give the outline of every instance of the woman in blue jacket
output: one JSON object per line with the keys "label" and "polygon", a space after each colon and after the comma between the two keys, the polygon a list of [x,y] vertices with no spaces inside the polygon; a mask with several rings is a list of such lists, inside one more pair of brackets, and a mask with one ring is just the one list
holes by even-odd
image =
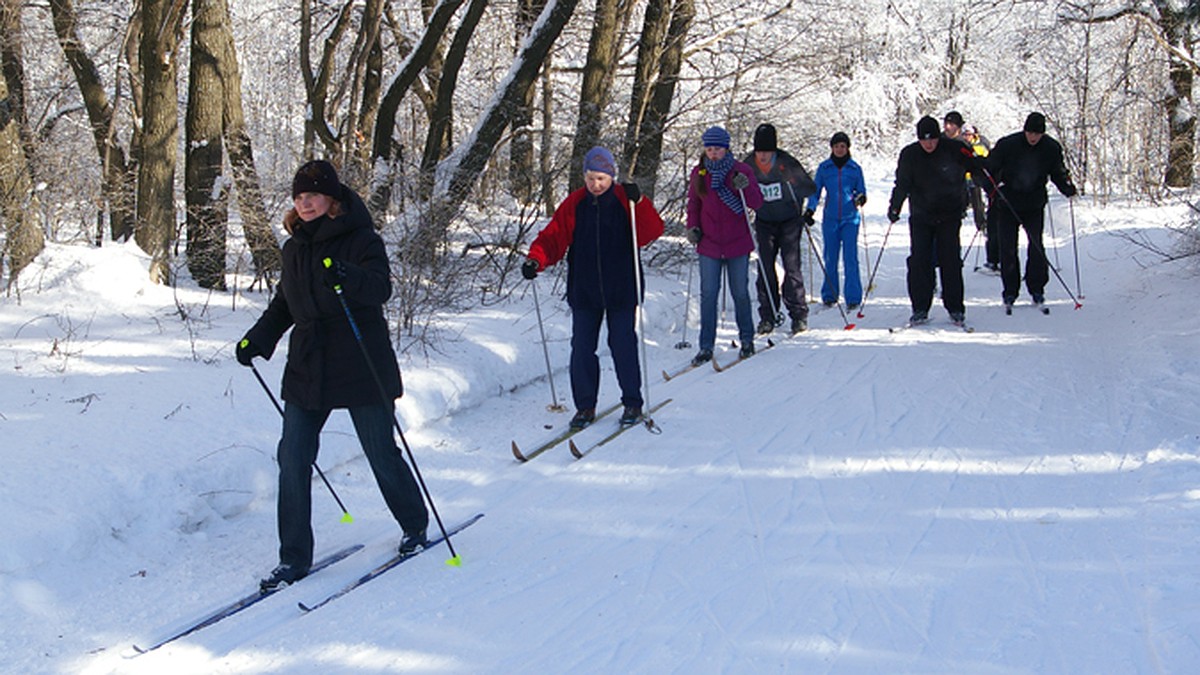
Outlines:
{"label": "woman in blue jacket", "polygon": [[839,251],[845,259],[845,275],[844,292],[848,309],[855,309],[861,304],[863,295],[857,255],[857,240],[861,217],[859,211],[866,201],[865,181],[861,168],[849,155],[850,139],[845,132],[837,132],[830,138],[831,156],[819,165],[814,178],[816,192],[809,197],[804,217],[807,224],[813,224],[813,215],[823,190],[826,196],[822,217],[822,228],[824,243],[825,279],[821,289],[822,301],[827,307],[836,304],[839,296]]}

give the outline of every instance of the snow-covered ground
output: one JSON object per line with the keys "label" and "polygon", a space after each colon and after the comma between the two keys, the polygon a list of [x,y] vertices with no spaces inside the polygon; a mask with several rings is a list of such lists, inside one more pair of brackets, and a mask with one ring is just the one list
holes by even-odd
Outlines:
{"label": "snow-covered ground", "polygon": [[[400,420],[446,524],[483,511],[487,517],[454,539],[462,567],[446,566],[447,549],[437,548],[307,616],[296,601],[315,601],[388,556],[398,538],[343,412],[328,424],[319,463],[356,519],[348,525],[318,479],[313,485],[318,554],[355,542],[366,549],[227,621],[134,659],[130,648],[251,589],[275,563],[274,462],[279,416],[253,376],[233,360],[233,346],[268,299],[148,285],[145,259],[133,246],[50,247],[22,279],[21,293],[0,300],[0,654],[0,671],[16,673],[1190,673],[1200,667],[1200,367],[1194,262],[1164,263],[1123,236],[1136,231],[1166,247],[1179,209],[1095,205],[1083,198],[1076,203],[1083,309],[1051,278],[1049,317],[1025,305],[1006,317],[999,306],[999,280],[966,269],[969,334],[955,330],[935,303],[933,325],[892,335],[909,313],[904,287],[905,227],[894,227],[864,316],[847,332],[836,309],[813,314],[810,331],[720,375],[705,367],[666,383],[656,373],[683,364],[693,352],[677,350],[687,277],[650,278],[646,328],[652,401],[673,400],[656,415],[662,435],[635,429],[578,462],[562,446],[523,466],[513,462],[510,440],[528,447],[565,425],[570,413],[553,413],[531,299],[447,319],[436,350],[407,356]],[[545,276],[540,283],[558,398],[570,407],[566,366],[568,319]],[[1052,202],[1066,288],[1077,290],[1067,204]],[[883,238],[886,183],[879,175],[867,213],[872,262]],[[277,388],[283,354],[258,369]],[[615,398],[615,378],[606,370],[602,398]]]}

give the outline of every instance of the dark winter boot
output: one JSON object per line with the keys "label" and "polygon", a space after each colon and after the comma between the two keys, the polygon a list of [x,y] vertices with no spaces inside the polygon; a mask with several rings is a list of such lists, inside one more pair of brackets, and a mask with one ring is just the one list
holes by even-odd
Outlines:
{"label": "dark winter boot", "polygon": [[757,334],[762,335],[770,334],[775,329],[775,323],[768,319],[762,319],[757,327]]}
{"label": "dark winter boot", "polygon": [[708,349],[700,349],[690,362],[694,366],[698,366],[703,364],[712,360],[713,356],[712,350]]}
{"label": "dark winter boot", "polygon": [[425,529],[417,532],[404,534],[398,548],[398,553],[403,556],[410,555],[422,550],[428,545],[428,541]]}
{"label": "dark winter boot", "polygon": [[755,354],[755,348],[753,342],[745,342],[741,347],[739,351],[739,358],[748,358]]}
{"label": "dark winter boot", "polygon": [[961,326],[965,323],[965,312],[951,312],[950,317],[951,321],[956,325]]}
{"label": "dark winter boot", "polygon": [[808,327],[806,318],[802,317],[792,319],[791,324],[791,334],[794,335],[806,331]]}
{"label": "dark winter boot", "polygon": [[296,582],[308,575],[308,569],[281,563],[271,573],[267,578],[260,580],[260,592],[265,593],[273,592]]}
{"label": "dark winter boot", "polygon": [[625,406],[621,417],[618,423],[622,426],[631,426],[640,422],[643,416],[641,406]]}
{"label": "dark winter boot", "polygon": [[914,311],[909,320],[909,324],[916,325],[927,323],[929,320],[927,311]]}
{"label": "dark winter boot", "polygon": [[595,408],[579,409],[570,422],[570,428],[578,430],[586,427],[592,423],[595,419]]}

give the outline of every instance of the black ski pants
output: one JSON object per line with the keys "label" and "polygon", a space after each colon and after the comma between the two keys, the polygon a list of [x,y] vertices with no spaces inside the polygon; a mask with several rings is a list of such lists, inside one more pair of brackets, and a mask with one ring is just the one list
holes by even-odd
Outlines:
{"label": "black ski pants", "polygon": [[[778,318],[772,315],[772,306],[780,316],[785,308],[791,319],[807,318],[808,306],[801,266],[802,254],[802,224],[799,217],[788,221],[776,222],[756,220],[755,227],[759,258],[761,262],[756,283],[760,319],[774,321]],[[781,258],[784,274],[781,296],[775,261],[777,257]]]}
{"label": "black ski pants", "polygon": [[934,291],[934,279],[931,270],[935,260],[940,270],[943,305],[949,313],[965,313],[960,241],[961,212],[935,213],[910,215],[909,225],[911,245],[910,254],[907,260],[907,284],[912,310],[916,312],[928,312],[931,308]]}
{"label": "black ski pants", "polygon": [[1049,279],[1049,269],[1043,242],[1044,211],[1042,207],[1016,210],[1006,203],[997,205],[997,217],[1001,275],[1003,283],[1002,298],[1010,302],[1018,298],[1021,282],[1021,271],[1018,256],[1019,230],[1024,227],[1028,241],[1024,278],[1027,291],[1036,298],[1044,297],[1045,288]]}
{"label": "black ski pants", "polygon": [[641,407],[643,403],[638,352],[638,337],[636,331],[636,305],[625,308],[617,309],[572,308],[572,330],[570,364],[570,375],[574,403],[577,410],[597,408],[600,370],[597,352],[601,324],[606,323],[608,332],[608,344],[622,394],[621,401],[623,405]]}

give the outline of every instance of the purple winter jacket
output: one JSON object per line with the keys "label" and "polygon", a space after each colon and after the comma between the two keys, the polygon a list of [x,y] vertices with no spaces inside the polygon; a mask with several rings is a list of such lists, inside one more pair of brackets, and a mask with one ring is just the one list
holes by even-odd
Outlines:
{"label": "purple winter jacket", "polygon": [[[722,259],[738,257],[749,254],[756,247],[748,223],[747,214],[737,214],[724,203],[711,187],[711,177],[702,164],[693,168],[690,176],[687,200],[687,228],[699,227],[704,234],[697,247],[697,253],[708,257]],[[733,169],[726,175],[725,184],[736,194],[731,181],[735,171],[749,177],[749,186],[743,190],[747,207],[752,210],[760,208],[764,201],[752,167],[735,159]],[[707,190],[702,197],[696,187],[698,178],[704,180]],[[703,176],[696,175],[703,171]]]}

